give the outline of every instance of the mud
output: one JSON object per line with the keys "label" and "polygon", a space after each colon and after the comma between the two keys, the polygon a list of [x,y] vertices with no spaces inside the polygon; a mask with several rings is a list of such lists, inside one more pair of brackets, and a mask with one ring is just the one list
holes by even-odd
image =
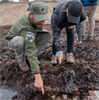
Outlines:
{"label": "mud", "polygon": [[[86,98],[86,100],[87,100],[89,94],[88,93],[89,90],[95,90],[99,89],[99,22],[96,22],[94,37],[94,40],[92,41],[85,41],[81,44],[74,44],[73,54],[74,54],[75,59],[75,63],[73,64],[67,64],[66,59],[66,48],[67,50],[66,37],[65,30],[62,30],[61,36],[61,40],[62,48],[64,55],[64,59],[62,63],[63,64],[52,65],[50,62],[52,55],[52,38],[47,45],[41,52],[38,57],[38,58],[40,61],[40,67],[42,78],[44,82],[45,95],[42,95],[40,90],[35,88],[33,84],[34,84],[34,77],[30,70],[29,72],[25,73],[21,72],[21,71],[19,68],[18,62],[16,58],[15,53],[8,45],[8,42],[5,38],[11,27],[11,26],[0,27],[0,87],[4,87],[9,88],[9,87],[13,89],[18,91],[17,95],[16,95],[11,99],[14,100],[15,100],[16,97],[19,100],[53,100],[53,98],[57,98],[54,96],[58,95],[56,96],[61,95],[58,93],[61,93],[62,98],[58,99],[60,100],[64,100],[62,95],[67,94],[71,94],[70,96],[71,98],[74,94],[79,96],[77,100],[80,100]],[[52,34],[52,32],[49,24],[44,25],[44,27]],[[77,36],[75,31],[75,40]],[[85,93],[83,93],[83,91],[88,91]],[[26,60],[27,62],[28,64],[28,60]]]}

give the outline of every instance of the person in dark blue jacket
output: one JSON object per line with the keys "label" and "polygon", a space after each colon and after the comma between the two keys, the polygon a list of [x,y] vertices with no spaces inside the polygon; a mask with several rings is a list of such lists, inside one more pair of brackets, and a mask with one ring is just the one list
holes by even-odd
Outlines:
{"label": "person in dark blue jacket", "polygon": [[83,6],[84,12],[86,17],[88,17],[89,26],[87,35],[85,34],[86,32],[86,21],[83,21],[82,26],[82,39],[83,41],[87,39],[87,40],[91,40],[92,42],[93,38],[94,31],[95,25],[95,19],[94,18],[96,9],[98,2],[98,0],[81,0],[82,3],[84,7]]}
{"label": "person in dark blue jacket", "polygon": [[31,3],[29,3],[29,8],[28,6],[27,11],[30,11]]}

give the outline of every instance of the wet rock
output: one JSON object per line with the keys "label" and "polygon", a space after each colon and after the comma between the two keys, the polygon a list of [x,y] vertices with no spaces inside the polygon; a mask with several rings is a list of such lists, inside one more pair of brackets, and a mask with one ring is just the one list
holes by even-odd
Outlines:
{"label": "wet rock", "polygon": [[4,56],[4,58],[3,58],[5,61],[9,59],[9,57],[8,56]]}
{"label": "wet rock", "polygon": [[66,93],[71,93],[73,90],[73,79],[75,76],[75,71],[73,70],[67,70],[67,72],[66,70],[62,76],[64,80],[64,84],[63,88],[65,89]]}
{"label": "wet rock", "polygon": [[62,97],[63,95],[63,99],[67,99],[67,95],[64,95],[63,93]]}

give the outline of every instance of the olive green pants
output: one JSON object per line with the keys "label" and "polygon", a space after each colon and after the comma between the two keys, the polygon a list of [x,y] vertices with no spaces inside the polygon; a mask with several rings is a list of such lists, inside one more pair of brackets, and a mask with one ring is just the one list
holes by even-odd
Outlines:
{"label": "olive green pants", "polygon": [[[9,42],[9,46],[13,49],[14,49],[16,56],[19,62],[20,63],[24,63],[25,61],[25,47],[24,38],[21,36],[16,36],[12,38]],[[51,36],[48,32],[38,31],[36,36],[35,41],[36,46],[38,49],[37,55],[38,54],[39,54],[41,50],[45,47],[51,37]]]}

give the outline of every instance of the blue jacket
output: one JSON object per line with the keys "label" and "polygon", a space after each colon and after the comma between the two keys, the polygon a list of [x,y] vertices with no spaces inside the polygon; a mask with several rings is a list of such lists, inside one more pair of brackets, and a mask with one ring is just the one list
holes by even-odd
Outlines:
{"label": "blue jacket", "polygon": [[82,2],[83,6],[93,6],[98,4],[98,0],[95,2],[91,2],[87,0],[79,0]]}
{"label": "blue jacket", "polygon": [[30,11],[30,7],[26,9],[28,10],[26,11]]}

